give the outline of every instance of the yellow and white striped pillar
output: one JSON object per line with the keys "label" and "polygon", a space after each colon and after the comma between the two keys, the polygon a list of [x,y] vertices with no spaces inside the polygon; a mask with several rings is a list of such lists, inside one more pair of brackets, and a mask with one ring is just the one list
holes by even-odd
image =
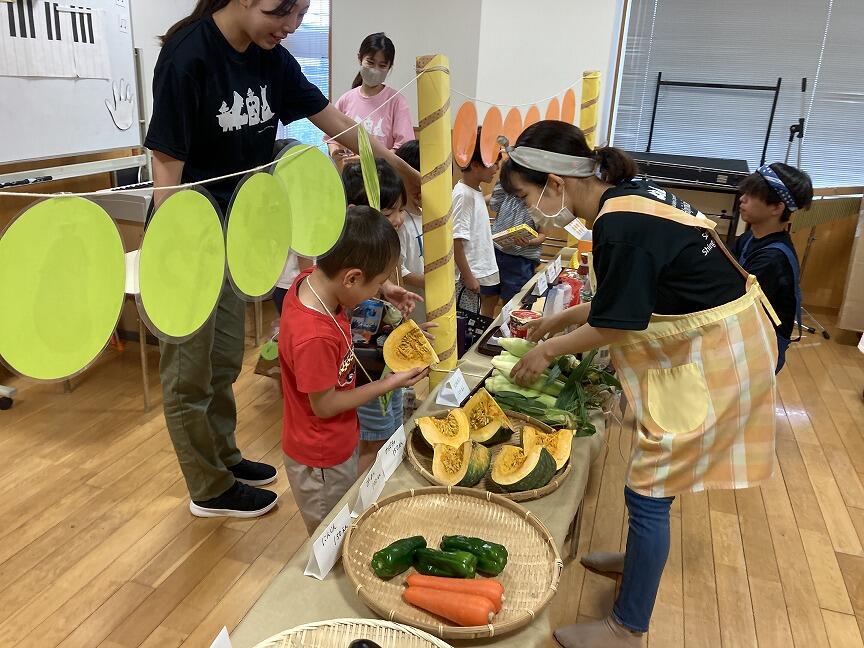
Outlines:
{"label": "yellow and white striped pillar", "polygon": [[417,57],[418,88],[419,136],[421,154],[422,198],[427,321],[436,323],[434,347],[441,361],[438,371],[431,374],[432,387],[446,378],[446,372],[455,368],[457,362],[455,291],[455,269],[453,245],[452,204],[452,141],[450,99],[450,75],[448,58],[440,54]]}
{"label": "yellow and white striped pillar", "polygon": [[[600,80],[601,75],[599,71],[584,71],[582,81],[582,94],[579,126],[585,135],[588,146],[592,149],[596,146],[596,134],[599,110]],[[576,247],[577,243],[576,239],[568,233],[567,242],[568,247]]]}
{"label": "yellow and white striped pillar", "polygon": [[589,147],[593,148],[596,144],[596,133],[599,111],[600,81],[601,75],[599,71],[583,71],[582,88],[582,95],[580,113],[580,128],[585,135]]}

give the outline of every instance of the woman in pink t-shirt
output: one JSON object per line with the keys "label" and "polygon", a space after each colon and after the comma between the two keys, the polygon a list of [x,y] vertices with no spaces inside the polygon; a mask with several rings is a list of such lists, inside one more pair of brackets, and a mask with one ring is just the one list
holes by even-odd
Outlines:
{"label": "woman in pink t-shirt", "polygon": [[[388,149],[396,150],[404,143],[415,139],[410,110],[406,99],[384,83],[395,61],[395,45],[383,32],[369,35],[361,43],[358,58],[361,67],[351,89],[339,98],[335,105],[339,110],[363,125],[370,134],[375,137]],[[335,142],[328,146],[336,163],[341,164],[345,157],[355,155]]]}

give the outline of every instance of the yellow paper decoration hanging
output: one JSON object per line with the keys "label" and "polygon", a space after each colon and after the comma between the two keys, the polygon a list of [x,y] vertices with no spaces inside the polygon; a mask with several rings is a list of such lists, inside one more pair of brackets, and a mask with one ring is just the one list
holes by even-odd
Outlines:
{"label": "yellow paper decoration hanging", "polygon": [[338,241],[344,228],[346,207],[346,200],[341,178],[330,157],[314,147],[298,144],[287,149],[276,166],[274,174],[284,183],[291,207],[292,219],[292,247],[298,254],[310,258],[325,255]]}
{"label": "yellow paper decoration hanging", "polygon": [[365,128],[362,124],[358,124],[357,131],[358,135],[359,153],[364,186],[369,206],[377,210],[381,210],[380,199],[380,183],[375,158],[369,137]]}
{"label": "yellow paper decoration hanging", "polygon": [[268,173],[260,172],[248,177],[243,181],[233,199],[229,213],[226,242],[227,260],[232,283],[240,294],[252,299],[261,298],[270,292],[279,279],[291,247],[292,235],[291,206],[283,183]]}
{"label": "yellow paper decoration hanging", "polygon": [[118,322],[125,291],[125,265],[123,244],[116,225],[102,208],[90,201],[76,197],[56,197],[34,204],[12,222],[0,240],[0,355],[11,370],[37,380],[56,380],[68,378],[87,368],[102,352]]}
{"label": "yellow paper decoration hanging", "polygon": [[168,341],[180,341],[189,337],[199,330],[211,316],[217,304],[225,276],[225,263],[226,255],[224,231],[216,208],[209,198],[198,191],[185,190],[168,197],[155,213],[147,228],[141,247],[139,263],[140,288],[139,303],[140,312],[155,335]]}

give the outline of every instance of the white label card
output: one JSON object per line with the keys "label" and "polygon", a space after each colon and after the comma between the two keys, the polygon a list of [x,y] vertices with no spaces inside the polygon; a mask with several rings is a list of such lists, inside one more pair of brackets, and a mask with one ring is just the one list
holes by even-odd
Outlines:
{"label": "white label card", "polygon": [[389,479],[401,463],[403,458],[406,441],[405,429],[403,425],[394,433],[383,447],[379,450],[378,457],[381,461],[381,465],[385,475],[385,479]]}
{"label": "white label card", "polygon": [[223,628],[217,636],[213,643],[211,644],[211,648],[232,648],[232,644],[230,640],[228,631],[227,627],[223,627]]}
{"label": "white label card", "polygon": [[342,542],[346,532],[351,523],[351,514],[347,503],[333,520],[313,543],[310,558],[304,573],[308,576],[323,580],[332,569],[338,560],[341,552]]}
{"label": "white label card", "polygon": [[512,333],[507,322],[504,322],[500,327],[500,331],[502,336],[506,338],[508,338],[512,337]]}
{"label": "white label card", "polygon": [[370,470],[367,474],[360,486],[357,499],[351,514],[351,518],[358,517],[370,506],[377,501],[382,492],[387,480],[381,461],[381,456],[379,454]]}
{"label": "white label card", "polygon": [[554,264],[556,269],[556,276],[561,274],[563,267],[561,256],[555,258]]}
{"label": "white label card", "polygon": [[556,268],[554,262],[547,267],[546,272],[547,280],[550,285],[554,283],[558,276],[559,272]]}
{"label": "white label card", "polygon": [[566,225],[564,229],[578,240],[582,239],[583,235],[589,231],[587,227],[583,224],[581,220],[577,218],[567,225]]}
{"label": "white label card", "polygon": [[403,460],[405,446],[407,442],[404,425],[396,431],[379,451],[372,467],[361,484],[356,502],[352,511],[352,518],[358,517],[370,506],[377,501],[383,491],[387,481],[393,474]]}
{"label": "white label card", "polygon": [[470,394],[470,389],[460,368],[456,369],[446,380],[440,389],[436,401],[438,405],[454,407],[459,407],[462,403]]}
{"label": "white label card", "polygon": [[548,281],[545,272],[538,275],[537,283],[534,291],[536,295],[541,296],[545,293],[548,288]]}

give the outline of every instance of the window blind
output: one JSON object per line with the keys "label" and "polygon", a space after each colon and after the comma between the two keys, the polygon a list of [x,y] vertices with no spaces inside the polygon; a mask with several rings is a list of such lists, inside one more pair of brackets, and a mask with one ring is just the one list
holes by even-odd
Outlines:
{"label": "window blind", "polygon": [[[802,114],[807,118],[801,166],[811,174],[817,187],[857,185],[864,183],[864,69],[859,43],[864,22],[864,3],[859,0],[761,0],[727,0],[721,3],[687,0],[631,0],[613,132],[613,143],[624,149],[641,152],[646,150],[659,71],[665,80],[674,81],[772,86],[783,78],[766,161],[784,161],[790,128]],[[766,91],[675,87],[663,87],[659,93],[651,152],[743,159],[754,169],[759,165],[774,94]],[[809,79],[807,93],[801,93],[801,77]],[[789,162],[796,165],[797,140]]]}
{"label": "window blind", "polygon": [[[304,21],[296,32],[288,37],[284,44],[298,62],[307,78],[320,89],[325,96],[329,96],[330,61],[329,56],[330,22],[330,0],[312,0]],[[308,144],[320,145],[326,152],[326,145],[323,145],[322,139],[324,134],[307,119],[303,119],[288,125],[280,125],[278,138],[292,138]]]}

